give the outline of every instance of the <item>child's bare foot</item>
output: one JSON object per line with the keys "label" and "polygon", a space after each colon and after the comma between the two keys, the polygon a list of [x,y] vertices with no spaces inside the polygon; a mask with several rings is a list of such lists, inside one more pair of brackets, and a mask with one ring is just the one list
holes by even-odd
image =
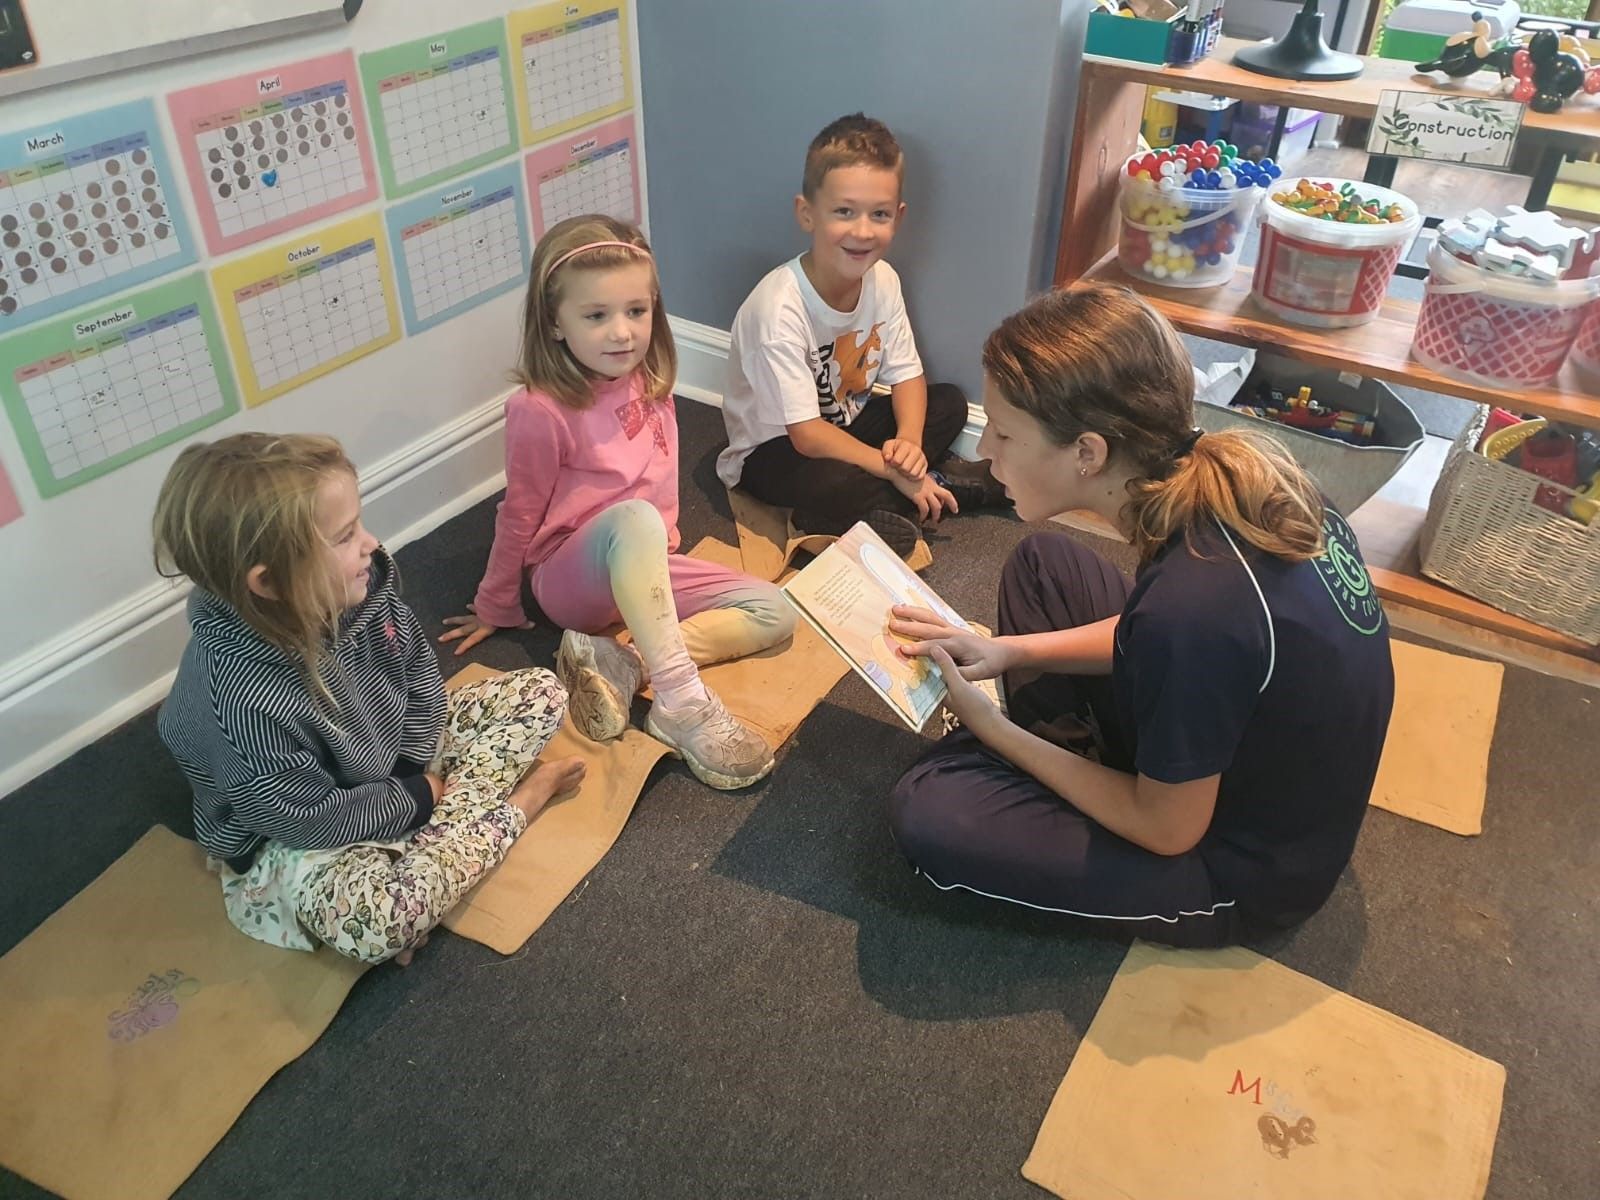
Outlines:
{"label": "child's bare foot", "polygon": [[398,953],[393,960],[398,966],[403,967],[409,966],[415,953],[427,944],[430,934],[424,934],[414,945]]}
{"label": "child's bare foot", "polygon": [[549,762],[537,760],[513,790],[508,798],[509,802],[523,812],[530,822],[550,801],[574,792],[581,784],[586,774],[586,764],[577,755]]}

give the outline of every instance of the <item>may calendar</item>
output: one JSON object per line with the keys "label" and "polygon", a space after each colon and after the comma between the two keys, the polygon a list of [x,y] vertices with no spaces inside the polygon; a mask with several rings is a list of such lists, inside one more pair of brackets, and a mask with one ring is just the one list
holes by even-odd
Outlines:
{"label": "may calendar", "polygon": [[634,141],[636,134],[632,115],[625,115],[576,135],[570,135],[555,143],[527,153],[525,159],[536,240],[543,237],[549,228],[567,217],[598,212],[637,224],[640,218],[638,161]]}
{"label": "may calendar", "polygon": [[196,256],[180,201],[175,200],[172,175],[151,102],[138,101],[0,135],[0,334],[191,264]]}
{"label": "may calendar", "polygon": [[367,214],[319,229],[215,268],[211,277],[222,311],[224,327],[239,370],[247,405],[256,406],[398,339],[400,332],[388,257],[378,215]]}
{"label": "may calendar", "polygon": [[493,20],[363,55],[360,64],[378,150],[385,191],[390,196],[406,195],[502,156],[516,149],[517,141],[511,108],[510,74],[505,50],[503,21]]}
{"label": "may calendar", "polygon": [[296,228],[374,199],[378,191],[353,56],[347,52],[242,75],[170,94],[168,104],[209,250],[218,255]]}
{"label": "may calendar", "polygon": [[509,163],[387,209],[386,218],[400,276],[402,301],[408,332],[417,333],[504,292],[526,286],[529,251],[519,173],[515,163]]}
{"label": "may calendar", "polygon": [[629,108],[633,100],[625,3],[615,0],[577,0],[566,3],[553,3],[511,13],[507,20],[515,59],[519,115],[524,142],[531,145]]}
{"label": "may calendar", "polygon": [[203,274],[194,273],[28,329],[0,342],[0,392],[30,471],[42,496],[54,496],[180,439],[237,411],[238,403]]}

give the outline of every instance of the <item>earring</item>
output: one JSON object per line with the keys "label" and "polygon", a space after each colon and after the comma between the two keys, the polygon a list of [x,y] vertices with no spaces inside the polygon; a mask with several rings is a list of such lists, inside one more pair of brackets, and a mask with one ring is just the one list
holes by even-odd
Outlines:
{"label": "earring", "polygon": [[1081,478],[1087,476],[1087,467],[1081,467],[1079,473]]}

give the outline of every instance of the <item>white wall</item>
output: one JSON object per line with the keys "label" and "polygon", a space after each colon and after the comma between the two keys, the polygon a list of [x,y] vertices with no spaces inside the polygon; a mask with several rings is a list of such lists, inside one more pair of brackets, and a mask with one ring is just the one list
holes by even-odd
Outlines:
{"label": "white wall", "polygon": [[[164,695],[187,635],[181,608],[184,592],[158,579],[150,562],[149,519],[159,484],[182,445],[168,447],[49,501],[38,497],[8,422],[0,425],[0,456],[26,512],[0,532],[0,796]],[[393,344],[279,398],[201,431],[202,441],[247,429],[323,432],[340,438],[362,472],[370,528],[393,546],[424,532],[503,485],[499,400],[516,352],[520,295],[513,293],[496,298],[445,324]],[[419,0],[377,0],[344,29],[140,70],[8,99],[0,108],[0,128],[18,128],[140,97],[155,97],[163,123],[167,91],[347,47],[361,53],[523,8],[503,0],[457,0],[442,6]],[[637,14],[629,13],[637,107]],[[182,187],[192,230],[199,230],[193,203]],[[177,143],[168,127],[169,160],[176,164]]]}

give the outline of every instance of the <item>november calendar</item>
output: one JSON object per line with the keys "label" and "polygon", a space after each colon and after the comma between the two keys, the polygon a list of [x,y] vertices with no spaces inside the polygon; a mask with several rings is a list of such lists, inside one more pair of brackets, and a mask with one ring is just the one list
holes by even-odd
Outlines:
{"label": "november calendar", "polygon": [[532,198],[535,238],[542,238],[548,228],[569,217],[590,213],[602,213],[636,224],[640,221],[639,179],[633,116],[627,114],[528,153],[525,160],[529,188]]}
{"label": "november calendar", "polygon": [[190,265],[196,257],[183,209],[174,192],[173,176],[151,102],[136,101],[0,135],[0,334]]}
{"label": "november calendar", "polygon": [[503,23],[496,19],[363,55],[360,63],[385,191],[390,197],[408,194],[510,153],[517,145]]}
{"label": "november calendar", "polygon": [[450,318],[493,297],[526,286],[529,252],[520,177],[515,163],[509,163],[389,208],[385,215],[399,273],[401,299],[408,331],[414,334]]}
{"label": "november calendar", "polygon": [[218,255],[300,227],[375,199],[377,186],[354,57],[347,52],[240,75],[234,78],[173,93],[167,100],[209,250]]}
{"label": "november calendar", "polygon": [[211,275],[247,405],[259,405],[400,338],[392,278],[381,224],[376,214],[367,214],[312,231],[216,268]]}
{"label": "november calendar", "polygon": [[239,408],[203,275],[194,273],[37,325],[0,341],[0,392],[29,469],[42,496],[55,496],[222,419]]}
{"label": "november calendar", "polygon": [[630,58],[625,5],[616,0],[576,0],[570,3],[555,3],[510,13],[508,23],[516,65],[519,117],[525,144],[531,145],[627,109],[632,105]]}

